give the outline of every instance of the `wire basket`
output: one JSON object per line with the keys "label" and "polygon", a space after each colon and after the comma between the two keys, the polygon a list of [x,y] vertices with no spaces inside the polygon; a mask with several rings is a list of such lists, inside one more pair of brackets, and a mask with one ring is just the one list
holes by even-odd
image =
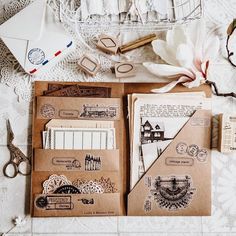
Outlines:
{"label": "wire basket", "polygon": [[174,25],[186,23],[193,20],[198,19],[203,15],[203,4],[202,0],[81,0],[77,2],[65,1],[62,6],[68,10],[68,6],[71,9],[77,6],[76,13],[76,21],[88,27],[103,27],[101,26],[110,27],[121,27],[149,29],[151,28],[156,30],[169,28]]}

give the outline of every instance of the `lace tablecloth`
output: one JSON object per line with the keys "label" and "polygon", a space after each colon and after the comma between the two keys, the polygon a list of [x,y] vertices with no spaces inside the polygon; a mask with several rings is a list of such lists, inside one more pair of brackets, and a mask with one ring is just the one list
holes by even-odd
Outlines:
{"label": "lace tablecloth", "polygon": [[[176,235],[187,235],[191,233],[198,235],[213,233],[217,235],[236,232],[236,160],[235,155],[224,155],[214,150],[212,158],[213,166],[213,189],[212,204],[213,208],[211,217],[180,217],[176,218],[160,217],[147,217],[143,218],[123,217],[53,219],[31,219],[28,215],[26,224],[22,227],[16,227],[10,232],[27,235],[34,233],[63,234],[84,233],[117,234],[126,235],[130,233],[152,233],[165,236],[167,232]],[[15,143],[21,147],[25,152],[30,144],[30,135],[31,108],[30,103],[32,91],[32,85],[35,80],[64,81],[118,81],[110,75],[109,71],[112,61],[102,55],[98,55],[102,65],[102,71],[93,79],[78,72],[77,60],[84,52],[91,53],[80,41],[75,31],[74,23],[64,19],[64,25],[76,41],[77,46],[76,53],[70,55],[45,75],[41,77],[32,77],[24,73],[5,45],[0,41],[0,119],[0,169],[9,158],[9,154],[6,145],[6,134],[5,119],[9,117],[12,121],[12,125],[16,135]],[[210,80],[217,82],[218,86],[223,92],[232,91],[236,92],[236,69],[231,66],[225,58],[225,53],[226,28],[236,15],[236,0],[204,0],[204,14],[207,20],[209,30],[214,32],[220,37],[222,46],[218,60],[212,65]],[[13,226],[11,219],[18,215],[25,215],[25,210],[28,206],[29,189],[28,184],[30,179],[20,176],[13,180],[6,179],[1,173],[0,178],[0,233],[6,232]],[[31,0],[0,0],[0,24],[8,19],[28,4]],[[213,97],[213,112],[216,114],[224,112],[236,112],[236,100],[232,98]],[[131,81],[160,81],[143,70],[140,70],[139,76]],[[101,30],[94,31],[80,31],[85,41],[97,35]],[[56,0],[51,2],[54,10],[58,13]],[[144,50],[150,50],[146,57],[153,57],[150,47]],[[130,54],[130,58],[136,58],[140,62],[136,54]],[[121,36],[123,41],[127,40],[126,36]],[[137,53],[142,56],[142,49]],[[109,29],[103,29],[106,33]],[[142,34],[142,31],[135,34]],[[114,30],[113,34],[118,33]]]}

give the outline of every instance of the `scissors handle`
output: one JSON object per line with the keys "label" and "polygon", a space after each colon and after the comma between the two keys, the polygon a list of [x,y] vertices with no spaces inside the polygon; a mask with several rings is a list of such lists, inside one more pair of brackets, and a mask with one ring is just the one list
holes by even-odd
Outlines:
{"label": "scissors handle", "polygon": [[[17,176],[18,172],[18,167],[16,163],[12,161],[10,161],[6,163],[3,168],[3,172],[4,176],[5,176],[9,178],[15,178]],[[13,172],[12,173],[11,168],[13,168]]]}
{"label": "scissors handle", "polygon": [[20,162],[18,165],[18,171],[17,169],[18,173],[19,173],[24,176],[30,175],[31,171],[31,167],[30,163],[28,159],[25,159],[21,161]]}

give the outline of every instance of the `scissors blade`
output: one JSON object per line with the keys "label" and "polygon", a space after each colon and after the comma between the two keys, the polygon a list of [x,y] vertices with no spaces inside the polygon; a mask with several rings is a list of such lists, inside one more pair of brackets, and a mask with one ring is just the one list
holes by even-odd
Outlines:
{"label": "scissors blade", "polygon": [[10,121],[8,118],[7,121],[6,120],[7,124],[8,139],[8,144],[12,143],[12,142],[14,138],[14,134],[12,130],[11,123],[10,125]]}

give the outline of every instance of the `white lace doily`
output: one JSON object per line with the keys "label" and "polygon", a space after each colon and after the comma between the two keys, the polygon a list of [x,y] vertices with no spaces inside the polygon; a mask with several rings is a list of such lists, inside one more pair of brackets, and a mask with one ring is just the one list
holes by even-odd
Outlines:
{"label": "white lace doily", "polygon": [[68,180],[66,176],[62,175],[58,175],[55,174],[51,175],[48,179],[43,182],[43,194],[47,194],[54,193],[55,190],[60,187],[66,185],[71,185],[71,181]]}

